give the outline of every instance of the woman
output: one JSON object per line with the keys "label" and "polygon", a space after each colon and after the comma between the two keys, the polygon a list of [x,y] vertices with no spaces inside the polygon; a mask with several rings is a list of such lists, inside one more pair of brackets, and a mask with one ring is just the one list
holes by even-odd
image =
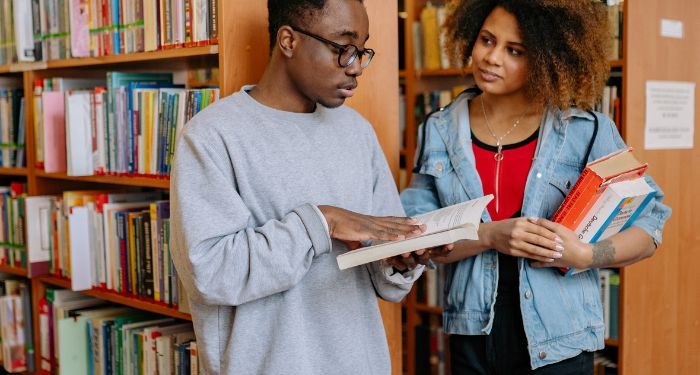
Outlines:
{"label": "woman", "polygon": [[[420,150],[411,186],[402,193],[402,201],[409,216],[490,194],[494,195],[479,229],[479,241],[461,242],[433,254],[434,259],[448,264],[443,327],[450,335],[451,368],[454,374],[593,374],[593,351],[604,348],[604,327],[596,268],[625,266],[651,256],[661,241],[661,230],[671,210],[660,202],[664,195],[648,175],[646,180],[657,192],[656,197],[629,229],[596,244],[581,243],[572,231],[549,221],[587,163],[626,146],[611,120],[599,113],[589,112],[602,90],[609,72],[607,57],[609,30],[605,5],[588,0],[452,0],[446,25],[450,48],[464,64],[471,60],[476,88],[462,93],[448,107],[429,116],[420,131]],[[566,278],[558,272],[560,266],[593,269]]]}

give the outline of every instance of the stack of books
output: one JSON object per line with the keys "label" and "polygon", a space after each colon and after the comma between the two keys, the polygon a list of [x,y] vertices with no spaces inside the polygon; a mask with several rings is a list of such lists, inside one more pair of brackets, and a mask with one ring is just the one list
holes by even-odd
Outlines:
{"label": "stack of books", "polygon": [[[643,176],[647,168],[647,164],[639,162],[634,156],[630,147],[608,155],[589,163],[551,220],[559,223],[572,230],[576,233],[581,241],[588,243],[594,243],[605,239],[629,227],[655,196],[655,192],[647,183]],[[569,275],[585,271],[571,268],[560,269],[565,275]]]}

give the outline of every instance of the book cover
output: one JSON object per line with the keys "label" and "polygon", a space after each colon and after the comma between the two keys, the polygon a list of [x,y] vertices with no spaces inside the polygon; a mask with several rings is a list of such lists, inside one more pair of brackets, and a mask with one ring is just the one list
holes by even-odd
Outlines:
{"label": "book cover", "polygon": [[493,199],[493,194],[483,197],[433,211],[415,217],[419,223],[426,225],[427,229],[422,235],[402,240],[384,242],[371,246],[347,252],[338,256],[337,261],[341,270],[387,258],[416,250],[434,247],[452,243],[462,240],[474,240],[478,239],[477,231],[483,211],[488,203]]}

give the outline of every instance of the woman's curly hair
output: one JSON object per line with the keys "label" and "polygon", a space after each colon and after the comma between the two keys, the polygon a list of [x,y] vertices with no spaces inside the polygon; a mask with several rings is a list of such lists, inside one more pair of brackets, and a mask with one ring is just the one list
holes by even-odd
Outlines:
{"label": "woman's curly hair", "polygon": [[448,14],[445,24],[447,39],[447,47],[455,59],[467,64],[485,19],[498,6],[514,15],[518,23],[526,52],[529,69],[526,80],[526,91],[530,97],[542,98],[548,103],[563,109],[572,106],[584,109],[591,109],[600,95],[609,75],[608,50],[610,46],[610,27],[605,5],[598,1],[586,0],[452,0],[448,5]]}

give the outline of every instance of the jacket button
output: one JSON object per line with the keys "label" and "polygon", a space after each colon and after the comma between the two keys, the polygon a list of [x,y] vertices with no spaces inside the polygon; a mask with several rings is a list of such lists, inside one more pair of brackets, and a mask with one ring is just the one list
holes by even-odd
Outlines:
{"label": "jacket button", "polygon": [[436,162],[435,167],[436,171],[438,172],[442,172],[443,168],[443,164],[440,162]]}
{"label": "jacket button", "polygon": [[532,297],[532,292],[528,290],[528,291],[525,292],[525,295],[524,295],[526,299],[531,299]]}
{"label": "jacket button", "polygon": [[547,357],[547,353],[543,351],[539,353],[539,357],[542,361],[543,360]]}

